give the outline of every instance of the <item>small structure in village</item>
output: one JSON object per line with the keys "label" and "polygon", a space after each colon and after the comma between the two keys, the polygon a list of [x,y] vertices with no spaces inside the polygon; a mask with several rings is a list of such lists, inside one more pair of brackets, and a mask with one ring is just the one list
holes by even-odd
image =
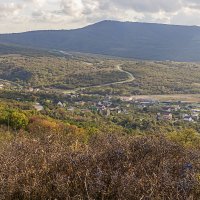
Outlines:
{"label": "small structure in village", "polygon": [[170,121],[174,118],[173,117],[172,113],[168,112],[164,113],[157,113],[157,119],[158,121],[162,120],[166,121]]}

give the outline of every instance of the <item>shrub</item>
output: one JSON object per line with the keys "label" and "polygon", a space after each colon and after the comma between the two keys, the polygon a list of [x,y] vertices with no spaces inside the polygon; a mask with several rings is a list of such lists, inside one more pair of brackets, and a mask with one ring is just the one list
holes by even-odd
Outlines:
{"label": "shrub", "polygon": [[12,111],[8,117],[10,118],[10,123],[11,127],[13,127],[15,129],[27,128],[25,127],[27,126],[29,121],[27,117],[24,113],[21,113],[17,111],[13,111],[13,113]]}
{"label": "shrub", "polygon": [[164,199],[178,199],[182,200],[191,199],[200,199],[200,184],[199,180],[200,164],[200,151],[190,151],[179,145],[167,140],[163,137],[129,137],[110,135],[101,135],[92,137],[87,145],[76,142],[77,149],[63,143],[58,138],[48,135],[46,141],[42,141],[33,139],[18,138],[0,152],[0,199],[153,199],[157,200]]}

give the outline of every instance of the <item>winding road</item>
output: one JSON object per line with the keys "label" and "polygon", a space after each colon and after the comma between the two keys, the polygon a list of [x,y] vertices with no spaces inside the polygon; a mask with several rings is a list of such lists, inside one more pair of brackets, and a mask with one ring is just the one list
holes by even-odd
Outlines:
{"label": "winding road", "polygon": [[[97,88],[109,86],[114,85],[127,83],[131,82],[135,80],[135,77],[130,72],[126,71],[121,68],[122,64],[119,64],[114,67],[119,71],[124,73],[128,75],[128,78],[126,80],[120,81],[104,84],[89,86],[85,87],[81,87],[71,90],[65,90],[63,93],[67,94],[72,93],[76,93],[77,91],[93,88]],[[64,51],[57,51],[60,53],[64,55],[71,55]]]}
{"label": "winding road", "polygon": [[7,80],[3,79],[0,79],[0,82],[3,82],[8,83],[15,86],[22,88],[23,87],[19,84],[12,81]]}
{"label": "winding road", "polygon": [[122,64],[117,64],[115,68],[119,71],[127,74],[128,76],[128,78],[126,80],[120,81],[109,83],[97,85],[84,87],[80,87],[72,90],[65,90],[64,92],[65,94],[70,93],[74,93],[78,91],[92,88],[97,88],[109,86],[114,85],[122,84],[131,82],[135,80],[135,77],[130,72],[126,71],[121,68]]}
{"label": "winding road", "polygon": [[122,69],[121,66],[122,65],[117,65],[116,67],[118,70],[127,74],[129,78],[126,80],[114,83],[115,84],[120,84],[127,83],[131,82],[135,80],[135,78],[132,73],[129,72]]}

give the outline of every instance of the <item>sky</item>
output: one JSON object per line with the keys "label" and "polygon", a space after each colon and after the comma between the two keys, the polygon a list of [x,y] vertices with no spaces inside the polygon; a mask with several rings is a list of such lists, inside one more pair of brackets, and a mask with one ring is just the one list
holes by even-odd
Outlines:
{"label": "sky", "polygon": [[21,32],[33,30],[67,29],[72,29],[86,26],[87,25],[104,20],[117,20],[122,21],[147,22],[186,25],[200,25],[200,0],[0,0],[0,33],[6,33]]}

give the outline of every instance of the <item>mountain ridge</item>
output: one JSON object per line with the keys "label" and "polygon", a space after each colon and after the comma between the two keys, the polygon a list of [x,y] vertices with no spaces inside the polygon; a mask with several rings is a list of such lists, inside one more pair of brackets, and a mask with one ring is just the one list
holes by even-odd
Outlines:
{"label": "mountain ridge", "polygon": [[47,30],[33,31],[20,33],[4,34],[0,34],[0,43],[5,43],[19,45],[33,48],[52,49],[85,53],[90,53],[129,58],[147,60],[159,60],[188,61],[200,61],[200,27],[196,26],[187,26],[151,23],[127,22],[122,22],[109,20],[105,20],[82,28],[69,30]]}

